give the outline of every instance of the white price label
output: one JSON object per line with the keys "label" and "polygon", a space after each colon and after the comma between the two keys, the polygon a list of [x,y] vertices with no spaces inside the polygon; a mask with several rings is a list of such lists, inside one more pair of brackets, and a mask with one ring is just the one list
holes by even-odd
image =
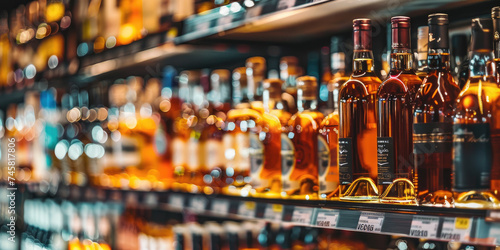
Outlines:
{"label": "white price label", "polygon": [[212,212],[218,214],[223,215],[227,215],[229,211],[229,201],[227,200],[221,200],[217,199],[212,202]]}
{"label": "white price label", "polygon": [[470,233],[472,225],[472,218],[445,218],[443,222],[440,238],[446,240],[467,241],[470,237]]}
{"label": "white price label", "polygon": [[381,232],[382,224],[383,226],[384,217],[384,213],[372,212],[362,212],[360,216],[356,230],[360,231],[375,232]]}
{"label": "white price label", "polygon": [[201,22],[197,24],[196,25],[196,32],[200,32],[203,33],[207,32],[210,27],[210,22]]}
{"label": "white price label", "polygon": [[411,225],[410,232],[409,236],[417,237],[432,238],[437,238],[437,232],[439,224],[439,218],[437,217],[418,216],[414,216]]}
{"label": "white price label", "polygon": [[264,215],[264,219],[275,221],[280,221],[282,220],[283,210],[283,205],[277,204],[268,204],[265,210]]}
{"label": "white price label", "polygon": [[258,6],[257,6],[247,9],[247,12],[245,18],[248,19],[256,17],[261,15],[262,10],[262,6],[260,5]]}
{"label": "white price label", "polygon": [[277,9],[279,10],[283,10],[293,7],[295,4],[296,0],[281,0],[278,2]]}
{"label": "white price label", "polygon": [[191,198],[190,207],[193,210],[197,212],[201,212],[205,211],[207,201],[206,198],[202,197],[194,196],[196,197]]}
{"label": "white price label", "polygon": [[320,210],[318,213],[316,220],[316,225],[320,227],[332,228],[336,228],[339,216],[339,211],[337,210]]}
{"label": "white price label", "polygon": [[145,204],[151,206],[156,206],[158,203],[158,195],[154,193],[147,193],[145,199]]}
{"label": "white price label", "polygon": [[292,218],[292,222],[300,224],[305,224],[309,225],[311,223],[311,219],[313,212],[313,208],[305,207],[295,207],[293,213]]}
{"label": "white price label", "polygon": [[221,16],[217,21],[217,25],[220,26],[224,26],[228,25],[232,23],[233,15],[227,15],[225,16]]}
{"label": "white price label", "polygon": [[184,207],[184,197],[180,195],[170,195],[169,199],[169,203],[172,207],[176,208],[181,209]]}
{"label": "white price label", "polygon": [[238,209],[238,215],[243,216],[241,217],[254,218],[255,216],[256,208],[256,204],[257,203],[248,201],[246,202],[241,202]]}

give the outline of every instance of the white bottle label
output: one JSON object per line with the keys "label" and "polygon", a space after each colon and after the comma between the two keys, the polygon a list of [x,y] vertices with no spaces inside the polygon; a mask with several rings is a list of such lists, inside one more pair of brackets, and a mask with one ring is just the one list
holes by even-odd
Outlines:
{"label": "white bottle label", "polygon": [[200,167],[200,144],[198,140],[194,139],[190,139],[187,144],[187,166],[188,170],[193,171],[197,171]]}
{"label": "white bottle label", "polygon": [[264,187],[268,186],[265,179],[263,181],[260,177],[263,168],[264,162],[264,145],[260,140],[257,134],[251,133],[250,136],[250,143],[249,154],[251,171],[250,175],[251,179],[251,183],[254,188]]}
{"label": "white bottle label", "polygon": [[204,161],[205,165],[208,170],[211,170],[215,168],[224,166],[224,150],[223,143],[219,140],[214,139],[210,139],[206,141],[205,141],[203,147],[204,145],[204,154],[205,152]]}
{"label": "white bottle label", "polygon": [[172,146],[172,162],[173,166],[184,166],[186,163],[186,149],[187,145],[186,141],[183,140],[179,138],[174,138],[171,143],[172,143],[171,148]]}
{"label": "white bottle label", "polygon": [[282,163],[281,161],[282,175],[282,187],[283,191],[295,190],[300,188],[300,181],[294,181],[290,180],[290,176],[295,166],[295,152],[293,143],[288,137],[288,133],[281,133],[281,157]]}

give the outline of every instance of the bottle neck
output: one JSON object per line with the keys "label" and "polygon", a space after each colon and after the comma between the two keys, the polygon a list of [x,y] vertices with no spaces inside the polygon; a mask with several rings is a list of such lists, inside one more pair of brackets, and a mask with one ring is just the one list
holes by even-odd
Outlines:
{"label": "bottle neck", "polygon": [[357,73],[362,72],[373,72],[374,68],[373,59],[373,54],[371,50],[358,50],[354,52],[353,63],[353,71]]}
{"label": "bottle neck", "polygon": [[495,77],[496,71],[494,59],[493,51],[484,49],[486,50],[475,50],[472,52],[469,67],[469,72],[470,70],[469,77],[482,77],[486,78],[491,77]]}
{"label": "bottle neck", "polygon": [[308,110],[316,110],[317,106],[317,100],[314,98],[303,98],[301,94],[300,95],[301,90],[298,91],[297,100],[297,108],[299,112],[302,112]]}
{"label": "bottle neck", "polygon": [[400,48],[396,49],[392,49],[391,54],[391,72],[392,70],[401,71],[405,71],[412,70],[413,68],[413,55],[410,49],[407,49]]}
{"label": "bottle neck", "polygon": [[429,70],[445,71],[449,71],[450,69],[450,54],[448,49],[429,49],[428,59],[428,66]]}

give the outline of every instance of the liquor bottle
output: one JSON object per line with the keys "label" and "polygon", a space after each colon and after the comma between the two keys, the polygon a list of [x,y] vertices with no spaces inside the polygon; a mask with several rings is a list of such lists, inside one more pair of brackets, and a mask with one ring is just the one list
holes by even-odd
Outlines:
{"label": "liquor bottle", "polygon": [[468,55],[468,39],[467,35],[463,34],[456,34],[451,37],[451,52],[452,58],[451,64],[452,70],[455,80],[460,88],[463,89],[467,80],[469,74],[468,69],[469,62]]}
{"label": "liquor bottle", "polygon": [[297,102],[298,112],[293,115],[288,124],[289,128],[288,137],[292,143],[291,147],[294,152],[294,158],[292,162],[293,165],[286,170],[288,171],[283,170],[283,190],[288,195],[292,197],[311,199],[317,198],[319,189],[318,184],[318,133],[319,125],[324,118],[323,114],[317,111],[317,101],[316,97],[318,88],[316,78],[311,76],[302,76],[297,79]]}
{"label": "liquor bottle", "polygon": [[454,111],[453,144],[453,190],[457,192],[464,192],[456,200],[456,207],[495,207],[499,202],[489,191],[491,187],[496,192],[498,188],[498,173],[500,169],[497,154],[493,153],[493,149],[500,147],[500,122],[498,121],[500,89],[496,82],[495,76],[496,70],[493,52],[493,27],[491,19],[481,19],[477,18],[472,20],[472,35],[471,44],[472,51],[469,69],[470,73],[467,83],[457,98]]}
{"label": "liquor bottle", "polygon": [[319,182],[319,192],[320,198],[335,197],[339,197],[338,187],[339,183],[338,155],[339,127],[339,120],[338,105],[334,111],[324,118],[319,127],[318,148],[318,160]]}
{"label": "liquor bottle", "polygon": [[450,55],[448,45],[448,14],[432,14],[428,16],[429,32],[428,76],[424,80],[417,94],[413,122],[413,141],[416,172],[414,182],[421,204],[428,205],[451,206],[454,202],[451,187],[453,116],[453,107],[460,90],[454,80],[450,70]]}
{"label": "liquor bottle", "polygon": [[342,85],[339,94],[340,109],[339,118],[339,180],[341,187],[340,199],[345,200],[355,200],[374,201],[378,200],[379,193],[375,182],[377,175],[376,155],[377,149],[376,143],[377,141],[377,127],[375,110],[376,100],[376,94],[381,82],[374,72],[374,63],[372,51],[372,27],[370,19],[354,19],[353,24],[354,56],[353,57],[353,72],[349,80]]}
{"label": "liquor bottle", "polygon": [[399,16],[391,18],[392,28],[392,44],[390,77],[380,85],[378,92],[377,111],[378,120],[377,131],[378,183],[381,187],[382,194],[380,200],[381,202],[396,203],[412,203],[416,201],[416,196],[413,182],[414,170],[412,136],[412,120],[415,95],[421,83],[420,79],[413,70],[413,59],[410,40],[410,18]]}
{"label": "liquor bottle", "polygon": [[248,90],[247,94],[250,101],[251,108],[264,113],[264,109],[262,105],[262,94],[263,90],[262,87],[262,82],[265,78],[266,68],[266,60],[262,57],[251,57],[246,60],[246,64],[247,84]]}
{"label": "liquor bottle", "polygon": [[418,52],[417,50],[418,57],[417,74],[422,80],[427,76],[428,70],[427,57],[428,49],[429,31],[429,27],[427,26],[421,26],[423,27],[418,27]]}
{"label": "liquor bottle", "polygon": [[350,78],[346,74],[346,57],[345,53],[342,49],[342,42],[341,38],[336,36],[331,38],[331,62],[332,80],[328,82],[325,90],[320,90],[320,99],[325,101],[327,103],[323,107],[322,113],[326,116],[336,111],[338,116],[339,98],[339,91],[342,84],[346,82]]}
{"label": "liquor bottle", "polygon": [[299,65],[298,58],[293,56],[287,56],[280,59],[280,78],[285,82],[283,86],[285,91],[282,95],[288,106],[290,113],[297,113],[296,101],[297,93],[296,82],[296,78],[302,74],[302,69]]}
{"label": "liquor bottle", "polygon": [[493,30],[494,42],[494,46],[493,48],[495,57],[496,67],[496,73],[497,83],[500,84],[500,6],[499,6],[492,8],[491,13],[491,14],[493,21],[493,26],[494,32]]}

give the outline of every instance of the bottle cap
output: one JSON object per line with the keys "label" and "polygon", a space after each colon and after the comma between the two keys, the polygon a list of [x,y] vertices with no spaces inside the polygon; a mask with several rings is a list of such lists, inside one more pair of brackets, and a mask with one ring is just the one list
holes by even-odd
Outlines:
{"label": "bottle cap", "polygon": [[405,16],[397,16],[391,18],[392,34],[392,49],[411,49],[410,26],[410,18]]}
{"label": "bottle cap", "polygon": [[495,6],[497,7],[493,7],[491,11],[491,17],[494,19],[500,19],[500,6]]}
{"label": "bottle cap", "polygon": [[264,91],[268,91],[269,95],[269,98],[274,99],[279,99],[281,98],[282,90],[282,86],[284,82],[280,79],[275,78],[273,79],[267,79],[263,81],[263,87]]}
{"label": "bottle cap", "polygon": [[472,31],[471,46],[472,50],[493,50],[493,24],[492,19],[480,18],[472,19],[472,23],[471,30]]}
{"label": "bottle cap", "polygon": [[449,47],[448,23],[449,23],[447,14],[439,13],[435,13],[437,14],[432,14],[428,16],[429,32],[429,36],[428,40],[430,49],[448,49]]}
{"label": "bottle cap", "polygon": [[301,94],[301,98],[304,100],[313,100],[316,98],[317,88],[317,81],[315,77],[311,76],[303,76],[298,78],[297,79],[297,86],[298,94]]}
{"label": "bottle cap", "polygon": [[354,50],[371,50],[372,48],[372,32],[371,19],[362,18],[360,19],[354,19],[353,22],[353,34],[354,46]]}
{"label": "bottle cap", "polygon": [[251,57],[246,60],[246,67],[253,69],[249,72],[248,70],[247,73],[247,74],[256,76],[257,75],[264,75],[266,70],[266,62],[265,58],[261,57]]}

